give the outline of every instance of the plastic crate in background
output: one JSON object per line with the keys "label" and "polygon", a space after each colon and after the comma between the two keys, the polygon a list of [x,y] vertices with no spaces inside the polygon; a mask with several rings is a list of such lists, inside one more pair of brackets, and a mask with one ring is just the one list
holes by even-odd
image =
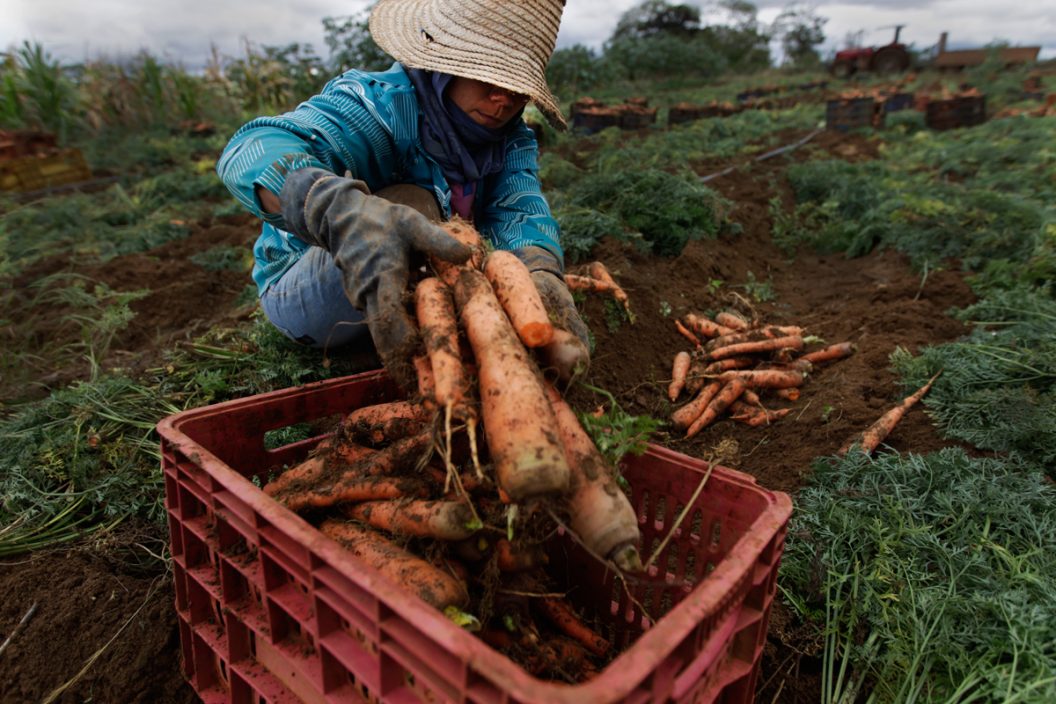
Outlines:
{"label": "plastic crate in background", "polygon": [[883,110],[876,100],[870,96],[861,98],[847,98],[827,101],[826,108],[826,129],[844,132],[865,127],[881,127],[884,120]]}
{"label": "plastic crate in background", "polygon": [[[620,655],[592,680],[575,686],[541,681],[372,569],[363,566],[337,544],[267,496],[250,480],[274,466],[299,461],[320,437],[271,450],[264,446],[268,431],[316,420],[396,397],[396,389],[380,371],[223,403],[174,415],[159,423],[184,674],[205,702],[506,702],[751,702],[753,697],[791,504],[787,495],[761,489],[749,475],[717,466],[688,515],[657,561],[659,572],[625,587],[566,536],[556,536],[550,546],[552,576],[575,604],[620,649]],[[630,458],[622,469],[632,488],[646,556],[663,540],[704,476],[705,463],[653,445],[644,456]],[[643,610],[656,620],[648,629]]]}

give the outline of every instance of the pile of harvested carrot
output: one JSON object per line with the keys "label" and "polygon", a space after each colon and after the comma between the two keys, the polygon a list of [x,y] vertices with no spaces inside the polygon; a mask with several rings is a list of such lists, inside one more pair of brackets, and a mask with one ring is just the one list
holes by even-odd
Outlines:
{"label": "pile of harvested carrot", "polygon": [[[815,367],[849,357],[857,350],[853,342],[842,342],[807,351],[808,343],[815,341],[798,326],[763,325],[730,311],[722,311],[712,319],[691,312],[675,322],[677,330],[695,346],[693,352],[680,351],[674,358],[668,396],[675,403],[684,391],[693,396],[690,401],[672,413],[672,424],[692,437],[725,415],[731,419],[755,427],[774,423],[790,413],[791,407],[775,407],[775,403],[794,402],[799,399],[799,390]],[[855,446],[868,456],[878,447],[901,419],[930,389],[938,373],[920,389],[887,411],[868,428],[848,439],[838,451],[842,456]]]}
{"label": "pile of harvested carrot", "polygon": [[854,343],[844,342],[805,352],[811,337],[805,337],[802,327],[759,324],[730,311],[722,311],[712,319],[691,312],[675,322],[678,331],[695,346],[692,352],[679,352],[672,362],[672,380],[668,389],[669,400],[676,402],[684,392],[692,397],[690,401],[672,413],[672,423],[690,438],[724,416],[751,426],[769,425],[789,414],[792,408],[774,406],[780,403],[797,400],[802,386],[815,365],[842,359],[855,353]]}
{"label": "pile of harvested carrot", "polygon": [[462,222],[447,223],[448,232],[474,247],[478,254],[464,266],[432,262],[436,274],[417,283],[413,296],[424,349],[415,361],[419,388],[415,398],[368,406],[351,412],[307,460],[282,472],[263,488],[268,495],[307,518],[348,550],[517,661],[532,674],[574,682],[589,677],[615,655],[605,638],[579,617],[543,568],[548,560],[543,546],[558,528],[568,531],[593,556],[624,572],[640,572],[638,519],[609,467],[571,409],[541,371],[529,349],[538,349],[543,360],[566,358],[580,342],[553,328],[525,265],[508,252],[483,253],[477,233]]}

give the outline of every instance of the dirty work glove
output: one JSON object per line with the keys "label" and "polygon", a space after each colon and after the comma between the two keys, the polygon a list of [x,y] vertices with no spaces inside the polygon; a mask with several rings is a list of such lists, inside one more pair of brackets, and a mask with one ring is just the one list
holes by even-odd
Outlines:
{"label": "dirty work glove", "polygon": [[456,264],[466,261],[471,253],[470,249],[453,238],[413,208],[370,195],[365,183],[317,168],[305,168],[290,172],[279,195],[281,210],[287,230],[309,243],[328,250],[343,274],[345,292],[354,306],[364,312],[376,349],[387,370],[404,388],[414,388],[413,356],[418,346],[417,330],[404,305],[404,296],[407,290],[412,249]]}
{"label": "dirty work glove", "polygon": [[547,250],[540,247],[530,246],[513,252],[527,267],[555,326],[572,333],[583,344],[573,349],[544,349],[545,362],[555,370],[562,381],[568,381],[574,374],[584,372],[589,364],[589,329],[579,314],[569,290],[564,282],[562,262]]}

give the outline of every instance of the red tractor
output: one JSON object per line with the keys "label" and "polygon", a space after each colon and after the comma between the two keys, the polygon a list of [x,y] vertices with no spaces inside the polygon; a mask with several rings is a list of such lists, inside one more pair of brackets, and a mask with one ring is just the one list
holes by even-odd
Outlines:
{"label": "red tractor", "polygon": [[847,78],[859,71],[870,71],[886,75],[903,72],[909,68],[911,61],[910,55],[905,45],[899,41],[901,31],[905,25],[896,25],[894,40],[889,44],[878,47],[856,47],[838,51],[830,67],[831,74],[840,78]]}

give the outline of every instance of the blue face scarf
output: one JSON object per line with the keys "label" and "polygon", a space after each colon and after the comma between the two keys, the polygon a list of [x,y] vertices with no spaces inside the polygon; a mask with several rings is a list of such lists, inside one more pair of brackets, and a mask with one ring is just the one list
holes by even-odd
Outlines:
{"label": "blue face scarf", "polygon": [[516,122],[516,117],[501,128],[491,129],[477,123],[443,94],[453,79],[452,75],[404,67],[414,86],[423,113],[419,127],[420,138],[425,149],[438,163],[449,183],[463,184],[470,190],[474,183],[490,175],[500,172],[504,167],[506,139]]}

